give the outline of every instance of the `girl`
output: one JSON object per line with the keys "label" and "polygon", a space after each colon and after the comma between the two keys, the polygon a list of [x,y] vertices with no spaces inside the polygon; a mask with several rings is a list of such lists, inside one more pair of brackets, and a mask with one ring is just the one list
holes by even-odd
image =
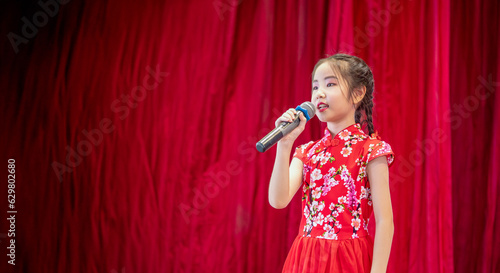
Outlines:
{"label": "girl", "polygon": [[[393,162],[394,156],[390,146],[379,138],[374,131],[372,119],[374,80],[371,70],[363,60],[354,56],[343,54],[337,54],[318,61],[313,70],[312,93],[311,101],[316,107],[316,114],[320,121],[328,123],[323,138],[297,147],[289,166],[289,158],[294,141],[305,128],[306,118],[300,113],[300,125],[293,131],[278,142],[275,163],[269,186],[269,202],[275,208],[285,208],[297,191],[303,182],[302,205],[303,213],[298,235],[295,239],[284,265],[283,272],[386,272],[394,230],[389,186],[388,166]],[[368,220],[373,210],[376,223],[376,233],[374,241],[368,233]],[[276,125],[284,121],[291,122],[297,111],[290,109],[276,120]],[[366,127],[363,131],[362,124]]]}

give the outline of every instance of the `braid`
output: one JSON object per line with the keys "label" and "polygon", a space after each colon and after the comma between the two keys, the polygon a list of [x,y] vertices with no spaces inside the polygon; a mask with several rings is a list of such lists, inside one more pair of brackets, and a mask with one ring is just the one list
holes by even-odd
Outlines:
{"label": "braid", "polygon": [[356,109],[355,114],[355,122],[357,123],[361,123],[362,112],[360,111],[363,109],[360,109],[365,107],[362,105],[361,105]]}
{"label": "braid", "polygon": [[369,135],[371,135],[375,132],[374,129],[373,121],[372,117],[373,105],[373,101],[370,97],[370,99],[368,99],[363,108],[364,108],[365,114],[366,115],[365,122],[366,122],[369,133]]}
{"label": "braid", "polygon": [[[365,95],[361,103],[355,112],[355,122],[361,124],[361,126],[365,125],[366,124],[368,131],[368,135],[372,135],[375,132],[374,129],[372,114],[373,110],[373,101],[370,97],[370,96]],[[361,121],[362,116],[363,118],[363,112],[364,114],[364,119]]]}

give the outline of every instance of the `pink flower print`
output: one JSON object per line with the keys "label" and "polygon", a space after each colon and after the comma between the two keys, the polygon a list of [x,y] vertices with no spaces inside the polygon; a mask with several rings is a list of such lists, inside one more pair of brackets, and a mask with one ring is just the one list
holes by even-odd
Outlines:
{"label": "pink flower print", "polygon": [[349,130],[344,130],[339,133],[339,138],[345,141],[349,140],[349,137],[351,134]]}
{"label": "pink flower print", "polygon": [[313,218],[313,226],[314,226],[321,225],[319,226],[323,225],[324,217],[324,215],[320,213],[319,213],[314,217]]}
{"label": "pink flower print", "polygon": [[344,165],[341,173],[341,179],[345,181],[348,181],[350,177],[350,174],[348,170]]}
{"label": "pink flower print", "polygon": [[360,167],[359,172],[357,179],[357,181],[361,181],[366,175],[366,167],[362,166],[364,167]]}
{"label": "pink flower print", "polygon": [[351,222],[351,226],[354,227],[355,230],[359,230],[359,229],[361,225],[361,221],[358,217],[358,219],[352,219]]}
{"label": "pink flower print", "polygon": [[352,152],[352,148],[350,147],[344,147],[341,152],[341,153],[344,157],[348,157],[351,153]]}
{"label": "pink flower print", "polygon": [[314,170],[311,174],[311,181],[315,181],[321,179],[322,177],[322,175],[320,169],[314,169]]}
{"label": "pink flower print", "polygon": [[337,207],[337,209],[338,213],[342,213],[344,210],[345,209],[341,206]]}
{"label": "pink flower print", "polygon": [[323,165],[327,163],[331,156],[331,153],[328,152],[324,154],[321,159],[321,165]]}
{"label": "pink flower print", "polygon": [[337,218],[339,214],[336,210],[332,212],[332,216],[336,218]]}
{"label": "pink flower print", "polygon": [[354,209],[355,207],[356,202],[358,201],[356,195],[356,191],[353,179],[349,177],[349,178],[344,184],[347,189],[347,202],[349,207]]}
{"label": "pink flower print", "polygon": [[321,190],[320,188],[316,188],[312,191],[311,195],[312,193],[312,198],[315,199],[319,199],[321,196]]}
{"label": "pink flower print", "polygon": [[320,144],[320,142],[317,142],[314,146],[310,148],[308,154],[308,158],[311,158],[312,156],[316,151],[316,150]]}
{"label": "pink flower print", "polygon": [[308,165],[304,165],[303,171],[303,175],[304,181],[306,181],[306,177],[309,172],[311,171],[312,167]]}
{"label": "pink flower print", "polygon": [[301,146],[301,153],[303,154],[304,153],[306,148],[309,146],[310,146],[310,144],[314,141],[310,141],[310,142],[306,144]]}
{"label": "pink flower print", "polygon": [[355,196],[356,191],[351,191],[353,192],[349,192],[348,201],[348,207],[352,209],[355,209],[357,200]]}
{"label": "pink flower print", "polygon": [[329,158],[325,157],[322,157],[321,161],[320,162],[321,165],[323,165],[327,163]]}
{"label": "pink flower print", "polygon": [[332,177],[329,181],[329,185],[332,187],[333,187],[339,184],[339,181],[338,181],[333,178]]}
{"label": "pink flower print", "polygon": [[323,195],[324,197],[328,191],[333,187],[337,185],[339,182],[335,180],[334,176],[335,174],[335,170],[333,167],[329,170],[328,174],[323,176],[324,180],[324,184]]}
{"label": "pink flower print", "polygon": [[304,211],[304,215],[306,219],[309,218],[310,214],[309,213],[309,208],[306,206],[305,205]]}
{"label": "pink flower print", "polygon": [[316,211],[317,210],[318,202],[319,201],[313,201],[310,206],[312,211]]}
{"label": "pink flower print", "polygon": [[356,197],[356,192],[354,188],[348,190],[348,195],[347,199],[348,205],[349,207],[354,209],[357,201],[358,201]]}
{"label": "pink flower print", "polygon": [[381,142],[382,148],[378,150],[376,155],[378,155],[386,153],[390,153],[392,151],[390,145],[385,142]]}
{"label": "pink flower print", "polygon": [[[303,231],[306,233],[310,233],[313,227],[312,226],[312,222],[311,224],[310,220],[308,220],[306,225],[304,227]],[[310,235],[307,236],[310,237]]]}
{"label": "pink flower print", "polygon": [[312,163],[315,164],[316,164],[316,163],[318,159],[318,155],[313,155],[311,158]]}
{"label": "pink flower print", "polygon": [[332,228],[332,226],[328,225],[324,225],[323,228],[326,232],[329,232]]}
{"label": "pink flower print", "polygon": [[318,211],[323,211],[323,210],[325,207],[325,203],[326,202],[322,201],[318,204]]}
{"label": "pink flower print", "polygon": [[334,240],[338,240],[337,234],[333,232],[335,231],[334,230],[329,231],[331,232],[326,232],[323,236],[322,238]]}
{"label": "pink flower print", "polygon": [[323,185],[322,194],[320,195],[325,196],[326,196],[331,189],[331,186],[327,185],[326,185],[324,187]]}
{"label": "pink flower print", "polygon": [[357,158],[355,161],[356,165],[359,166],[361,165],[361,161],[360,158]]}
{"label": "pink flower print", "polygon": [[346,204],[347,203],[347,199],[346,196],[342,196],[338,198],[338,203],[342,204]]}
{"label": "pink flower print", "polygon": [[369,191],[369,187],[368,189],[363,186],[361,186],[361,192],[360,199],[368,199]]}
{"label": "pink flower print", "polygon": [[359,236],[355,233],[352,234],[352,239],[359,238]]}

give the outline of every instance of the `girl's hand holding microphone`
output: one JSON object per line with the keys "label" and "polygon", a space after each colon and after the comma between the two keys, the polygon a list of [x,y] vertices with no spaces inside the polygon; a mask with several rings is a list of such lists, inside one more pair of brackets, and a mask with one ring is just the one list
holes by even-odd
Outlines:
{"label": "girl's hand holding microphone", "polygon": [[279,142],[278,140],[278,145],[293,145],[294,142],[300,134],[304,131],[307,120],[302,112],[297,110],[293,108],[291,108],[288,110],[281,116],[275,121],[275,126],[278,127],[282,122],[286,122],[290,123],[294,122],[296,116],[298,113],[300,122],[298,126],[289,133],[283,137]]}
{"label": "girl's hand holding microphone", "polygon": [[284,144],[291,146],[295,140],[305,128],[305,123],[315,115],[315,106],[310,102],[305,102],[295,108],[296,109],[291,108],[275,121],[276,127],[256,144],[256,147],[259,152],[265,152],[276,143],[280,143],[280,146]]}

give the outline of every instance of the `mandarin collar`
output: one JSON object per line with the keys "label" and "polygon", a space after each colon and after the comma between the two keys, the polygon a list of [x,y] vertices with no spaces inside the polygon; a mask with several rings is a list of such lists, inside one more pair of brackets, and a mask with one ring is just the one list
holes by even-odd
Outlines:
{"label": "mandarin collar", "polygon": [[[351,133],[355,133],[359,134],[363,132],[361,130],[361,126],[359,123],[355,123],[355,124],[350,125],[347,127],[341,130],[337,133],[334,138],[339,138],[339,134],[343,131],[347,130],[351,132]],[[326,126],[324,133],[324,137],[328,137],[332,135]]]}
{"label": "mandarin collar", "polygon": [[329,132],[328,127],[326,127],[324,132],[324,136],[322,139],[323,144],[326,146],[336,146],[340,143],[341,139],[340,140],[339,134],[344,131],[349,131],[352,135],[357,134],[365,135],[363,131],[361,130],[361,126],[359,123],[355,123],[341,130],[332,138],[331,135],[330,130]]}

